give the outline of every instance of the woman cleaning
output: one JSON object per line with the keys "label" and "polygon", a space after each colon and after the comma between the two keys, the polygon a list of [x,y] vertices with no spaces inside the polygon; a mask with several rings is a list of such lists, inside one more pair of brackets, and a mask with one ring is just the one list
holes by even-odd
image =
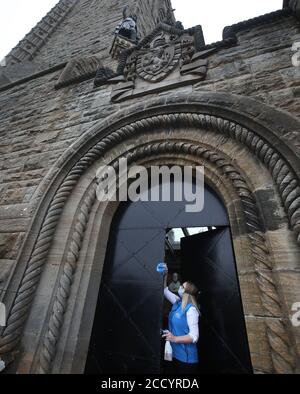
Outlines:
{"label": "woman cleaning", "polygon": [[200,313],[196,298],[198,291],[197,287],[192,282],[185,282],[178,290],[179,297],[170,291],[167,286],[167,270],[164,279],[164,295],[173,305],[173,306],[169,315],[169,331],[163,335],[163,338],[171,343],[173,358],[172,364],[174,367],[173,372],[177,374],[198,374],[198,363],[199,362],[197,344],[199,337],[199,319]]}

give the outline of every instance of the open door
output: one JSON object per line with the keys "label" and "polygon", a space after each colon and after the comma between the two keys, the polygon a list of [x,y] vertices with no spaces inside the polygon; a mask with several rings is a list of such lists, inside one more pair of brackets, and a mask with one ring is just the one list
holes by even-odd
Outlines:
{"label": "open door", "polygon": [[[103,270],[99,267],[101,271],[101,283],[99,288],[95,289],[99,293],[85,371],[86,374],[104,374],[161,373],[161,353],[164,345],[160,333],[160,328],[167,328],[167,318],[170,305],[164,310],[163,277],[156,272],[157,263],[166,259],[166,233],[173,229],[197,229],[217,226],[220,230],[184,238],[180,245],[180,239],[177,235],[172,258],[169,262],[169,271],[181,273],[181,279],[194,281],[203,292],[202,302],[201,336],[199,345],[201,366],[200,372],[235,372],[252,372],[242,308],[226,209],[216,194],[207,186],[205,190],[205,205],[203,211],[196,213],[186,212],[186,201],[157,202],[153,201],[139,201],[132,203],[121,203],[112,223]],[[166,315],[166,321],[162,322],[162,315]]]}
{"label": "open door", "polygon": [[[164,253],[165,231],[159,228],[136,228],[132,220],[125,220],[121,213],[117,216],[112,226],[110,239],[102,276],[102,280],[86,366],[86,374],[142,374],[160,373],[161,334],[160,336],[163,295],[162,288],[163,278],[156,270],[157,263],[164,260]],[[137,202],[135,209],[141,208]]]}
{"label": "open door", "polygon": [[189,280],[195,283],[201,291],[200,306],[202,315],[200,321],[200,336],[198,344],[199,349],[200,373],[252,373],[252,368],[242,305],[235,261],[233,251],[230,231],[227,227],[187,237],[181,239],[182,264],[181,271],[183,282]]}

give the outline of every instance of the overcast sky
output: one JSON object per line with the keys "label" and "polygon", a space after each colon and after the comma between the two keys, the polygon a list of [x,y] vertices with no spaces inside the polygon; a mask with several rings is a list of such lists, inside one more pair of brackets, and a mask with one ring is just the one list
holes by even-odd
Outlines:
{"label": "overcast sky", "polygon": [[[172,0],[173,7],[176,9],[176,16],[177,20],[181,20],[186,28],[201,24],[204,32],[206,43],[214,42],[221,39],[222,31],[224,27],[265,13],[277,10],[282,8],[283,0],[197,0]],[[0,0],[0,61],[31,29],[59,0]]]}

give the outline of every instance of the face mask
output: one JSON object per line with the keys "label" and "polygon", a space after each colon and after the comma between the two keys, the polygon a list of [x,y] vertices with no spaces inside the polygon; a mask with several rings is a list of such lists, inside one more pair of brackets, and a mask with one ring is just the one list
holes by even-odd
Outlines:
{"label": "face mask", "polygon": [[178,291],[178,295],[182,298],[184,293],[185,293],[185,291],[183,287],[181,285]]}

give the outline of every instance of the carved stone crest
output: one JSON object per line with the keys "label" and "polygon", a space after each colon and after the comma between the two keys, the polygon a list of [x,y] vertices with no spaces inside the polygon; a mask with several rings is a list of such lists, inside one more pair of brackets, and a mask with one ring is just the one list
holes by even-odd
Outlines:
{"label": "carved stone crest", "polygon": [[[107,83],[116,85],[112,90],[111,99],[114,102],[119,102],[132,98],[141,96],[195,83],[205,79],[208,65],[207,57],[215,48],[203,51],[205,45],[201,26],[196,26],[193,28],[185,30],[180,22],[173,24],[159,23],[153,31],[141,41],[131,47],[122,51],[119,55],[119,64],[116,72],[107,73],[107,70],[99,69],[95,79],[95,86],[100,86]],[[109,75],[106,79],[105,75]]]}
{"label": "carved stone crest", "polygon": [[163,80],[178,64],[181,57],[181,43],[179,42],[172,43],[171,36],[162,31],[150,44],[150,48],[147,50],[141,50],[137,58],[136,71],[138,76],[149,82],[157,82]]}

